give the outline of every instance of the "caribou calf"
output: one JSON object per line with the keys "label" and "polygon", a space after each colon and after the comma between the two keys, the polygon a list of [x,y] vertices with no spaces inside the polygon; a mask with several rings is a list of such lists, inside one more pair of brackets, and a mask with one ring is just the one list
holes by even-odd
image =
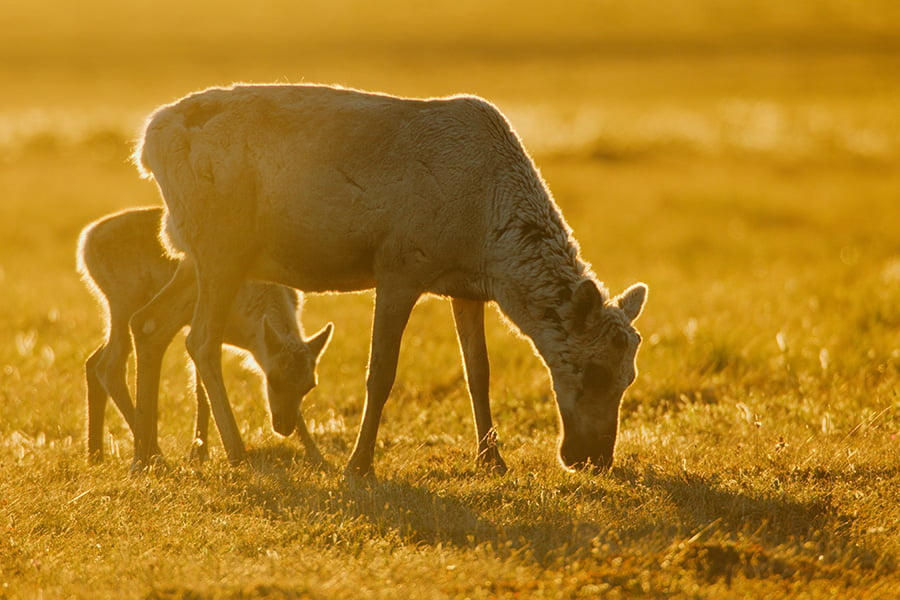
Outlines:
{"label": "caribou calf", "polygon": [[[103,457],[103,428],[107,398],[111,397],[130,428],[135,431],[134,409],[126,380],[127,364],[133,345],[128,323],[136,322],[139,332],[135,335],[138,385],[158,386],[162,355],[176,333],[190,321],[196,297],[192,268],[180,268],[180,262],[166,255],[158,236],[163,212],[160,207],[128,210],[105,217],[87,226],[81,233],[77,254],[78,270],[95,297],[105,310],[106,339],[86,361],[88,420],[88,453],[93,460]],[[298,321],[302,303],[299,294],[276,284],[247,283],[239,291],[229,316],[223,342],[250,352],[265,377],[273,428],[281,435],[288,436],[297,428],[310,461],[322,463],[323,459],[302,418],[297,419],[301,400],[316,384],[315,364],[333,332],[331,323],[309,340],[304,340]],[[197,412],[192,456],[206,459],[209,407],[204,389],[196,378]],[[173,277],[184,282],[180,294],[159,294]],[[155,432],[149,444],[154,455],[159,453]]]}

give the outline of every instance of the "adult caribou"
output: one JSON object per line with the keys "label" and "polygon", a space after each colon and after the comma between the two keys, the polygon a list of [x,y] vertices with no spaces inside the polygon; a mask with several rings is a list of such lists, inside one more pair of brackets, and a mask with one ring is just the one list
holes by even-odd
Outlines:
{"label": "adult caribou", "polygon": [[[542,178],[507,120],[491,103],[473,96],[418,100],[320,85],[240,85],[204,90],[157,109],[149,118],[135,157],[141,170],[158,183],[167,209],[164,237],[170,253],[194,264],[199,292],[187,346],[208,393],[213,414],[231,462],[241,461],[244,452],[222,380],[220,350],[225,318],[238,287],[247,279],[271,280],[309,292],[343,292],[375,288],[375,304],[364,413],[346,473],[371,475],[378,425],[394,379],[402,333],[418,297],[427,293],[450,297],[472,399],[481,461],[500,472],[507,469],[495,445],[488,395],[489,368],[483,329],[484,303],[492,301],[531,342],[549,369],[562,423],[561,458],[565,466],[607,468],[612,462],[621,396],[636,376],[635,357],[641,339],[633,325],[644,304],[648,287],[638,283],[612,299],[580,256],[578,246]],[[151,450],[144,423],[152,419],[152,400],[138,396],[136,410],[139,436],[135,448],[136,464],[148,460]]]}

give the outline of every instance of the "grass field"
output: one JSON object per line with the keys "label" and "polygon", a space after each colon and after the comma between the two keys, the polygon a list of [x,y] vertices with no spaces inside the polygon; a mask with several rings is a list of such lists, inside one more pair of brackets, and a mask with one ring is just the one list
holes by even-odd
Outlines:
{"label": "grass field", "polygon": [[[417,12],[397,0],[381,4],[339,0],[315,8],[283,0],[244,9],[208,2],[118,3],[90,0],[79,4],[15,2],[0,15],[0,407],[0,598],[427,598],[712,597],[883,598],[900,596],[900,155],[900,13],[894,1],[799,2],[708,0],[680,3],[623,2],[515,3],[435,2]],[[180,337],[168,353],[161,388],[161,444],[172,469],[148,476],[129,477],[132,437],[111,405],[108,415],[107,460],[99,466],[86,462],[83,362],[103,338],[98,308],[74,272],[74,244],[83,225],[115,209],[159,203],[154,186],[140,179],[126,159],[146,112],[206,84],[270,80],[324,82],[418,96],[473,92],[494,101],[518,128],[599,277],[615,292],[640,279],[651,288],[641,319],[640,376],[624,398],[615,466],[600,476],[564,471],[555,459],[558,425],[547,372],[528,346],[492,312],[487,319],[494,413],[509,474],[485,475],[474,465],[475,438],[448,303],[433,298],[419,303],[404,339],[398,376],[380,431],[375,486],[353,486],[340,476],[362,411],[372,300],[369,295],[309,296],[303,322],[310,333],[332,320],[336,329],[303,412],[334,470],[322,473],[304,464],[301,443],[272,433],[256,376],[243,370],[239,356],[226,357],[227,384],[251,459],[231,468],[216,438],[210,463],[197,468],[186,460],[194,406]]]}

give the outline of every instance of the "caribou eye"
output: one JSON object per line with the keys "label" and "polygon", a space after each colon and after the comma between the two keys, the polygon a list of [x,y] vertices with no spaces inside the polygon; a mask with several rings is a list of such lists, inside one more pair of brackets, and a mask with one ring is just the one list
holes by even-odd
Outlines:
{"label": "caribou eye", "polygon": [[621,330],[617,330],[613,336],[612,341],[613,346],[617,349],[621,350],[625,348],[627,344],[628,340],[627,334]]}

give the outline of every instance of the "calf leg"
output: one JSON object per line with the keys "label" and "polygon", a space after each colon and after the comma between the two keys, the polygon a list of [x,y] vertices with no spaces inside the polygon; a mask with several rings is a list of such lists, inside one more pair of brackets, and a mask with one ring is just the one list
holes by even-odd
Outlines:
{"label": "calf leg", "polygon": [[497,433],[493,426],[490,406],[489,389],[490,369],[484,330],[484,302],[454,298],[451,303],[460,347],[465,369],[466,380],[472,404],[477,436],[478,449],[477,458],[480,465],[500,474],[507,472],[507,467],[501,456],[497,447]]}
{"label": "calf leg", "polygon": [[384,406],[393,384],[395,377],[401,339],[412,309],[420,293],[386,287],[377,287],[367,382],[367,392],[363,417],[354,448],[345,471],[350,476],[371,476],[377,432]]}
{"label": "calf leg", "polygon": [[116,405],[130,429],[134,429],[134,407],[127,383],[127,366],[132,347],[132,342],[129,330],[129,317],[125,315],[112,315],[109,339],[98,365],[98,371],[99,377],[105,389]]}
{"label": "calf leg", "polygon": [[131,431],[134,432],[134,407],[127,383],[127,364],[132,348],[132,343],[128,328],[128,315],[112,314],[108,339],[90,358],[86,365],[86,371],[88,387],[88,441],[89,455],[95,459],[101,459],[103,451],[103,430],[107,397],[111,397]]}
{"label": "calf leg", "polygon": [[317,445],[313,439],[306,425],[302,412],[298,417],[296,427],[299,436],[304,446],[307,461],[314,466],[322,467],[327,466],[327,462],[322,455]]}
{"label": "calf leg", "polygon": [[206,391],[192,363],[192,367],[196,401],[197,405],[196,410],[194,433],[191,446],[190,455],[191,460],[201,462],[205,462],[209,458],[208,440],[208,436],[210,412],[210,408]]}
{"label": "calf leg", "polygon": [[108,396],[99,376],[98,370],[107,346],[104,342],[88,359],[85,364],[85,372],[87,388],[87,436],[88,456],[91,461],[100,461],[103,457],[103,436],[105,412]]}
{"label": "calf leg", "polygon": [[135,346],[136,362],[136,404],[133,430],[135,438],[133,469],[148,465],[151,456],[159,455],[157,421],[159,386],[163,356],[172,339],[188,322],[196,300],[196,288],[193,267],[182,263],[166,286],[146,305],[134,314],[131,320],[131,328]]}

